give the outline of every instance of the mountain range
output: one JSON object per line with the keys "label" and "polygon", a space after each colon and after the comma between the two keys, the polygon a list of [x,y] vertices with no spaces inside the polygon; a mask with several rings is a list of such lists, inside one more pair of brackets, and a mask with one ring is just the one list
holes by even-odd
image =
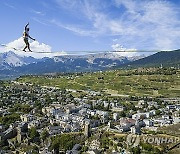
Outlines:
{"label": "mountain range", "polygon": [[37,59],[33,57],[20,56],[11,51],[0,54],[0,79],[16,78],[17,77],[30,74],[35,75],[51,73],[57,73],[61,72],[65,73],[82,72],[96,71],[112,69],[116,68],[139,67],[160,66],[161,64],[166,65],[174,66],[175,65],[180,64],[180,49],[175,51],[167,52],[159,52],[149,56],[141,55],[135,55],[130,57],[122,56],[118,53],[103,53],[84,55],[75,56],[70,55],[62,56],[56,56],[51,58],[45,57],[46,58]]}
{"label": "mountain range", "polygon": [[76,55],[57,56],[50,58],[46,57],[41,59],[37,59],[32,57],[22,57],[18,55],[11,51],[8,52],[0,54],[0,78],[6,78],[17,77],[21,75],[34,74],[38,74],[53,73],[62,72],[66,73],[73,72],[80,72],[93,71],[104,70],[127,63],[134,60],[144,57],[144,56],[125,57],[120,55],[116,53],[104,53],[94,54],[84,55],[74,56]]}

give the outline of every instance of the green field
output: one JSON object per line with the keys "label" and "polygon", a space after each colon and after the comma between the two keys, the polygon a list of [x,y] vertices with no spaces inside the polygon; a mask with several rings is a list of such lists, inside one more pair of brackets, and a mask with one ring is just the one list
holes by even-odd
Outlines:
{"label": "green field", "polygon": [[[17,79],[18,82],[25,83],[31,83],[35,85],[48,86],[56,87],[64,89],[86,90],[90,90],[101,91],[114,95],[120,95],[143,96],[151,96],[174,97],[178,97],[180,93],[180,70],[168,70],[168,74],[166,70],[154,70],[150,72],[139,73],[135,70],[112,70],[114,71],[98,72],[93,73],[75,74],[68,75],[46,76],[27,76]],[[152,93],[156,90],[156,94]]]}

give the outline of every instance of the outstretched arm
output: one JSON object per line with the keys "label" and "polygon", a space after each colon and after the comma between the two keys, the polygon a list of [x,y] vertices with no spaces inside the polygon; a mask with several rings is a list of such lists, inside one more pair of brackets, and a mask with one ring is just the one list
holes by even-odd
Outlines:
{"label": "outstretched arm", "polygon": [[33,40],[35,41],[36,40],[29,35],[28,37]]}
{"label": "outstretched arm", "polygon": [[25,27],[25,31],[26,30],[29,24],[29,22],[28,22]]}

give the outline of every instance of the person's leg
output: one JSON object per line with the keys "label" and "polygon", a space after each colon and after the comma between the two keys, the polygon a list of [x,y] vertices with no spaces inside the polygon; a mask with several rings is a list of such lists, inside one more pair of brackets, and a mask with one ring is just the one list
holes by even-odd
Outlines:
{"label": "person's leg", "polygon": [[29,41],[27,45],[27,46],[30,52],[31,51],[32,52],[30,48],[30,46]]}
{"label": "person's leg", "polygon": [[27,44],[23,50],[24,52],[27,47]]}
{"label": "person's leg", "polygon": [[28,50],[32,52],[30,48],[30,45],[27,39],[26,41],[26,45],[27,47],[26,48],[30,49]]}
{"label": "person's leg", "polygon": [[28,43],[27,39],[24,39],[24,41],[26,45],[24,49],[23,50],[24,52],[27,47],[28,47]]}

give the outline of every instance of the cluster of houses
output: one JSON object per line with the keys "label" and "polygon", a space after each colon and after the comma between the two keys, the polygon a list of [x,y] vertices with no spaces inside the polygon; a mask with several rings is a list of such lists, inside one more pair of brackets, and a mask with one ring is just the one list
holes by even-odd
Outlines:
{"label": "cluster of houses", "polygon": [[[59,133],[70,132],[78,132],[83,130],[85,125],[86,121],[89,121],[92,128],[100,125],[100,123],[105,123],[108,119],[108,112],[104,111],[96,110],[95,111],[90,109],[91,106],[88,104],[83,104],[78,106],[74,104],[68,104],[64,106],[53,104],[50,106],[42,108],[42,112],[47,116],[50,121],[51,126],[49,128],[48,126],[50,134],[54,135]],[[94,120],[90,118],[92,116],[98,116],[99,118],[99,120]]]}
{"label": "cluster of houses", "polygon": [[[34,101],[39,101],[42,106],[41,110],[42,114],[39,116],[37,116],[35,110],[33,110],[26,114],[20,113],[20,120],[10,125],[7,130],[4,125],[0,124],[0,141],[8,141],[12,138],[17,137],[18,142],[20,143],[27,138],[27,133],[29,128],[35,127],[40,133],[45,128],[52,137],[58,134],[73,132],[80,132],[84,131],[85,136],[89,137],[92,132],[100,126],[104,126],[105,130],[110,131],[122,133],[126,132],[130,132],[134,134],[141,134],[142,127],[150,130],[154,130],[159,127],[164,126],[180,123],[180,116],[179,118],[180,108],[179,99],[174,99],[173,103],[167,99],[163,100],[164,102],[168,102],[167,105],[160,109],[157,102],[153,101],[146,102],[143,100],[139,100],[135,106],[138,111],[127,111],[132,114],[128,117],[124,117],[120,116],[121,111],[126,111],[126,109],[121,103],[116,100],[108,101],[101,99],[92,99],[92,96],[98,96],[103,95],[98,92],[89,91],[89,95],[79,98],[70,97],[70,92],[78,92],[74,90],[67,90],[63,92],[52,87],[37,87],[33,89],[28,87],[27,85],[20,85],[24,87],[22,88],[8,87],[5,91],[6,94],[0,94],[1,101],[6,99],[7,95],[10,102],[9,106],[12,107],[13,102],[20,101],[33,107],[35,105]],[[8,106],[5,108],[0,108],[0,115],[3,116],[9,115]],[[103,107],[102,109],[96,108],[100,103]],[[76,151],[78,149],[78,145],[76,145],[72,151]],[[140,109],[144,108],[144,105],[148,105],[146,109],[140,111]],[[157,108],[160,113],[161,114],[157,114]],[[110,110],[104,110],[109,107]],[[48,93],[48,99],[46,98]],[[94,143],[92,143],[93,148]],[[45,101],[49,101],[48,103]]]}
{"label": "cluster of houses", "polygon": [[[111,123],[109,123],[109,127],[111,131],[122,132],[127,132],[129,131],[134,134],[141,134],[141,128],[145,128],[151,130],[157,130],[157,128],[164,126],[166,126],[180,123],[180,104],[175,104],[171,105],[167,105],[163,108],[161,108],[158,110],[162,113],[161,114],[157,115],[157,110],[152,110],[144,112],[139,112],[139,110],[138,109],[137,113],[131,115],[131,117],[118,118],[118,113],[113,113],[113,121],[115,125],[114,124],[114,128]],[[148,105],[158,107],[157,102],[147,102]],[[141,100],[136,107],[138,106],[139,107],[141,106],[142,102],[145,103],[144,101]],[[180,102],[175,102],[178,103]]]}

